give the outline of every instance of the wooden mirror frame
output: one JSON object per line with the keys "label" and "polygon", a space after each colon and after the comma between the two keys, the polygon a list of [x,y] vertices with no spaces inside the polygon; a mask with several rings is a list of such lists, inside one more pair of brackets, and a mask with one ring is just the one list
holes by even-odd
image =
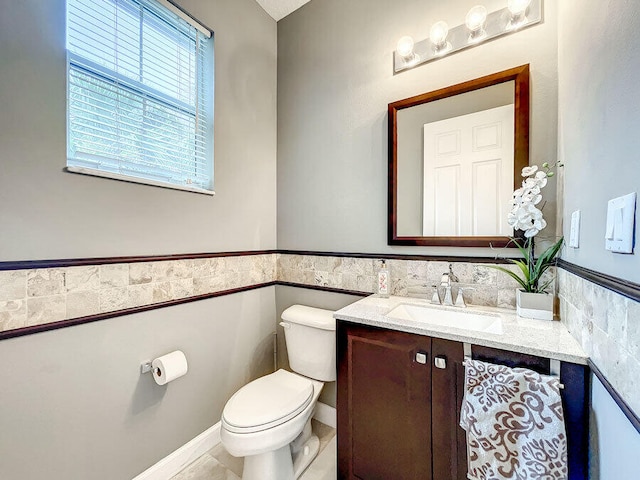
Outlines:
{"label": "wooden mirror frame", "polygon": [[419,246],[492,247],[501,247],[510,246],[509,237],[499,236],[462,236],[458,237],[438,236],[398,236],[397,227],[397,191],[398,187],[397,156],[397,115],[400,110],[511,81],[515,82],[514,108],[515,112],[514,133],[514,190],[521,186],[520,172],[529,162],[530,70],[528,64],[511,69],[391,103],[388,105],[389,147],[388,176],[388,245]]}

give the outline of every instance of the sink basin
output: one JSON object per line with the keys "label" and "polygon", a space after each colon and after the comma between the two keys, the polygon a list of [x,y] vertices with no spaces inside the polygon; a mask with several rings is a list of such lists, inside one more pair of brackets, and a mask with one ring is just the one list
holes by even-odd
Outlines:
{"label": "sink basin", "polygon": [[473,312],[461,309],[449,309],[409,304],[402,304],[397,306],[386,315],[392,318],[422,322],[432,325],[450,327],[499,334],[503,334],[502,325],[502,320],[499,314],[480,312]]}

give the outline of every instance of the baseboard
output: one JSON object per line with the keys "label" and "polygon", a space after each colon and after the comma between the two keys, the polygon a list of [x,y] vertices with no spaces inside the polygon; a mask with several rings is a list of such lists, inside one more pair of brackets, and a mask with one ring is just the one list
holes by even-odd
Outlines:
{"label": "baseboard", "polygon": [[197,459],[220,442],[220,429],[221,425],[219,421],[218,423],[214,425],[149,468],[134,478],[133,480],[168,480],[184,469],[188,465]]}
{"label": "baseboard", "polygon": [[323,403],[319,402],[316,405],[314,413],[313,418],[320,422],[333,428],[337,428],[336,408]]}
{"label": "baseboard", "polygon": [[[219,422],[211,427],[146,470],[132,480],[168,480],[184,469],[188,465],[197,459],[220,442],[220,433],[221,423]],[[326,404],[318,402],[316,405],[313,418],[320,422],[335,429],[337,424],[336,415],[336,409]]]}

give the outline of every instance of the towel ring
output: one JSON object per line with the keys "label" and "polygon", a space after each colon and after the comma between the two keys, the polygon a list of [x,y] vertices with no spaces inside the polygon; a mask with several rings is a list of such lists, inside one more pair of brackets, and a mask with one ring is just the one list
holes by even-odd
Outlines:
{"label": "towel ring", "polygon": [[[550,376],[556,377],[560,381],[561,365],[560,360],[554,359],[550,359]],[[473,360],[472,353],[472,346],[470,343],[464,342],[463,345],[464,360]],[[564,384],[560,382],[559,386],[560,389],[564,389]]]}

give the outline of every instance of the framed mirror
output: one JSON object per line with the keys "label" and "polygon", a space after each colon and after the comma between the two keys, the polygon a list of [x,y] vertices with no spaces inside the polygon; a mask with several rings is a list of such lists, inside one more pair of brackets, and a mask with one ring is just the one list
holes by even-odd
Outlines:
{"label": "framed mirror", "polygon": [[426,246],[505,247],[514,233],[506,222],[513,190],[521,185],[521,171],[529,162],[529,65],[525,65],[389,104],[388,245]]}

